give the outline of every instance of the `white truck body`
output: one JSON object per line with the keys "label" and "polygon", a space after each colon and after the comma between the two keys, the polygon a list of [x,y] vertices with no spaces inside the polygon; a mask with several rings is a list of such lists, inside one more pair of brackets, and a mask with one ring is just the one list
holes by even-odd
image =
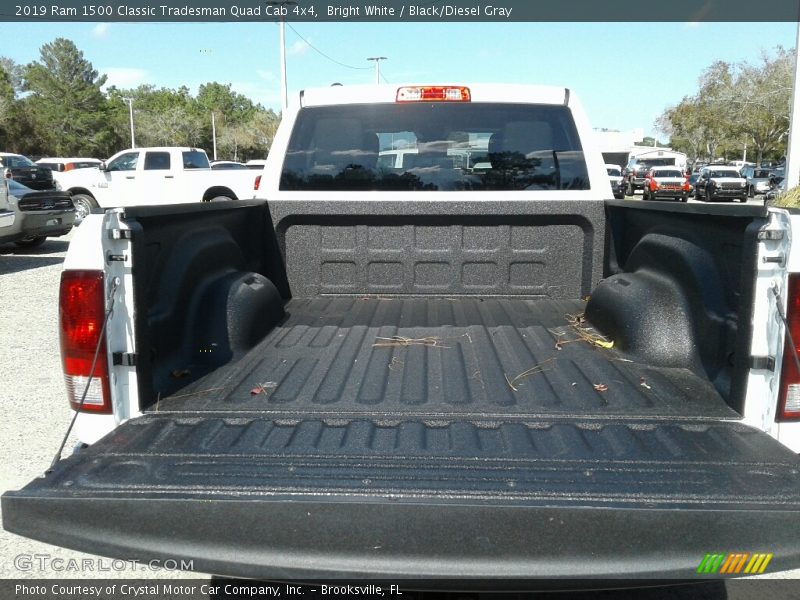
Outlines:
{"label": "white truck body", "polygon": [[98,168],[75,169],[58,174],[61,188],[75,196],[90,196],[96,207],[105,208],[140,205],[203,202],[221,199],[238,200],[252,198],[256,174],[242,170],[212,170],[205,152],[199,149],[184,147],[153,147],[123,150],[111,157]]}

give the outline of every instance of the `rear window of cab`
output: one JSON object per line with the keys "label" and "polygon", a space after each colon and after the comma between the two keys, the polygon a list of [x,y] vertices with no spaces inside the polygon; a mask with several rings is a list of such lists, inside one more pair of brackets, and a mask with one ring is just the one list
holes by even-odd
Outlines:
{"label": "rear window of cab", "polygon": [[280,190],[337,191],[410,191],[553,190],[589,190],[589,180],[583,152],[570,110],[565,106],[520,104],[421,102],[410,104],[372,104],[307,107],[298,113],[283,166],[280,182]]}

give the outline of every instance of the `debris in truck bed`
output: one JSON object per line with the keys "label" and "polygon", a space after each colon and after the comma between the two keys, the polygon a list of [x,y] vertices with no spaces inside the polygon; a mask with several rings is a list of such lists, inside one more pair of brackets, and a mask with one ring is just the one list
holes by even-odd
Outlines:
{"label": "debris in truck bed", "polygon": [[504,376],[509,387],[514,391],[518,391],[518,389],[515,385],[518,381],[524,378],[547,370],[546,365],[555,361],[555,358],[550,358],[520,373],[512,379],[509,379],[508,375],[504,373]]}
{"label": "debris in truck bed", "polygon": [[449,346],[441,345],[442,339],[438,337],[410,338],[399,336],[394,336],[390,337],[376,337],[376,340],[381,340],[373,344],[373,347],[398,347],[418,345],[432,347],[449,348]]}
{"label": "debris in truck bed", "polygon": [[646,389],[651,389],[651,387],[647,382],[644,377],[640,377],[640,386],[645,388]]}
{"label": "debris in truck bed", "polygon": [[271,389],[277,387],[277,382],[264,382],[259,384],[250,391],[251,395],[258,395],[263,393],[265,394]]}
{"label": "debris in truck bed", "polygon": [[[569,343],[579,341],[583,341],[600,348],[607,349],[612,349],[615,342],[598,333],[593,327],[586,325],[587,322],[584,313],[575,315],[566,313],[565,317],[571,329],[578,337],[574,339],[562,340],[558,340],[555,345],[556,350],[561,350],[563,345]],[[555,337],[562,337],[566,335],[565,331],[549,330]]]}
{"label": "debris in truck bed", "polygon": [[596,391],[603,392],[608,391],[609,387],[605,384],[602,383],[598,384],[594,384],[593,386]]}

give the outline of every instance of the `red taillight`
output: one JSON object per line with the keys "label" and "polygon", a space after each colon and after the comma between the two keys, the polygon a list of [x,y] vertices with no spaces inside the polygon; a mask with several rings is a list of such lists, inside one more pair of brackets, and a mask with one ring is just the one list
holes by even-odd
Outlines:
{"label": "red taillight", "polygon": [[[777,419],[781,421],[800,419],[800,377],[788,334],[785,338]],[[786,315],[789,331],[795,344],[800,344],[800,274],[790,274],[788,281],[788,294]],[[800,345],[795,350],[800,353]]]}
{"label": "red taillight", "polygon": [[471,95],[469,87],[459,86],[408,86],[397,89],[396,102],[467,102],[471,101]]}
{"label": "red taillight", "polygon": [[[104,275],[102,271],[63,271],[61,278],[59,304],[61,353],[69,402],[73,409],[96,413],[112,413],[111,407],[107,356],[105,339],[101,337],[105,315]],[[92,366],[99,342],[100,347],[93,373]],[[79,405],[88,381],[89,385],[84,402]]]}
{"label": "red taillight", "polygon": [[64,167],[64,171],[69,171],[74,169],[75,167],[74,163],[68,162],[70,163],[65,163]]}
{"label": "red taillight", "polygon": [[260,190],[259,189],[262,176],[261,175],[257,175],[259,176],[256,176],[254,184],[254,191]]}
{"label": "red taillight", "polygon": [[683,186],[683,188],[686,192],[687,191],[691,190],[691,186],[690,181],[688,175],[685,179]]}

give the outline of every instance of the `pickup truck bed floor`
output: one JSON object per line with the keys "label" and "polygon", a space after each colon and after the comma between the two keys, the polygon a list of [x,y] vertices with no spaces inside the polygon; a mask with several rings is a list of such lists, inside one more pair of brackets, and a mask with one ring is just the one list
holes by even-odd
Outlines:
{"label": "pickup truck bed floor", "polygon": [[[621,353],[579,341],[566,316],[583,313],[583,300],[556,301],[547,299],[322,297],[291,300],[286,307],[287,317],[260,344],[235,363],[219,369],[152,407],[161,412],[255,412],[287,417],[399,419],[405,418],[493,420],[518,420],[544,417],[681,419],[738,418],[708,381],[686,369],[661,368],[631,361]],[[565,342],[560,351],[555,347],[558,340]]]}

